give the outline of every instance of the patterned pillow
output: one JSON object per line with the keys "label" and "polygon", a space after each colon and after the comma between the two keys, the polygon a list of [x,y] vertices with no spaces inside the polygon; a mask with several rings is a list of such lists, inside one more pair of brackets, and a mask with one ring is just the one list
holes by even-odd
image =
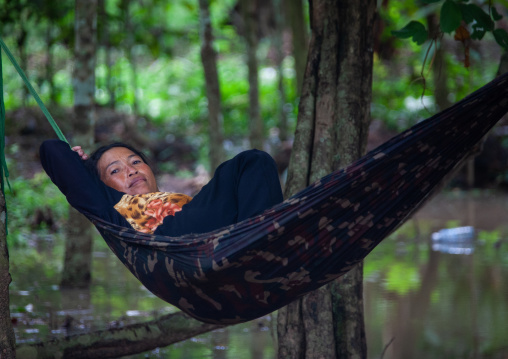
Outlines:
{"label": "patterned pillow", "polygon": [[131,225],[136,230],[145,233],[152,234],[159,225],[163,223],[164,218],[169,215],[173,215],[177,212],[181,211],[183,206],[191,201],[193,198],[184,194],[165,192],[153,192],[153,193],[134,195],[125,194],[120,201],[114,207]]}

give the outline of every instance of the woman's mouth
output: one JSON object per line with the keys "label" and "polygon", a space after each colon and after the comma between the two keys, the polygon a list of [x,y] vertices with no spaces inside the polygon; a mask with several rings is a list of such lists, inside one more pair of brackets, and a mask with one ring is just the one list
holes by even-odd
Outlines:
{"label": "woman's mouth", "polygon": [[133,187],[141,183],[147,182],[145,181],[147,180],[141,177],[137,177],[139,178],[135,178],[129,185],[129,188]]}

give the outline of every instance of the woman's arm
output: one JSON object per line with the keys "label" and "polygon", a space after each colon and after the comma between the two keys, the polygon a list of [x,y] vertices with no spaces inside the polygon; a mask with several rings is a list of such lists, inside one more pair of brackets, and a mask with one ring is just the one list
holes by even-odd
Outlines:
{"label": "woman's arm", "polygon": [[40,150],[40,157],[43,168],[54,183],[66,197],[69,203],[79,211],[85,214],[89,213],[97,216],[107,221],[124,226],[129,226],[123,217],[115,210],[113,206],[120,201],[123,194],[107,186],[98,178],[85,167],[82,157],[85,154],[79,154],[79,150],[72,150],[67,143],[57,140],[49,140],[42,143]]}

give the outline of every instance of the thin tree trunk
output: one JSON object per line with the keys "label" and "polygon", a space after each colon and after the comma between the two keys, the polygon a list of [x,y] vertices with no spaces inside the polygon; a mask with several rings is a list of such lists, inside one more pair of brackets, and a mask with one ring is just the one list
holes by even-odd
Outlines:
{"label": "thin tree trunk", "polygon": [[9,285],[11,281],[11,277],[9,271],[9,256],[7,244],[6,227],[6,212],[5,199],[3,194],[0,190],[0,358],[5,359],[16,358],[15,347],[15,337],[11,321],[9,305]]}
{"label": "thin tree trunk", "polygon": [[302,88],[307,60],[308,48],[308,27],[305,20],[304,11],[303,0],[284,0],[284,7],[286,10],[288,21],[292,34],[293,54],[294,58],[297,83],[297,94],[300,95]]}
{"label": "thin tree trunk", "polygon": [[282,13],[283,8],[282,4],[282,0],[275,0],[273,5],[274,7],[275,28],[273,37],[274,39],[274,45],[276,53],[276,65],[278,76],[279,106],[279,138],[281,141],[285,141],[289,138],[288,131],[288,125],[286,109],[286,99],[284,82],[283,71],[284,52],[283,47],[283,34],[285,26],[285,22]]}
{"label": "thin tree trunk", "polygon": [[[75,0],[76,9],[75,28],[76,35],[75,56],[75,70],[73,76],[74,98],[74,143],[89,149],[94,142],[95,110],[95,103],[94,99],[95,89],[96,24],[97,0]],[[91,259],[92,237],[91,225],[86,218],[70,207],[66,244],[64,267],[62,274],[61,285],[66,288],[79,287],[85,287],[89,285],[91,276]]]}
{"label": "thin tree trunk", "polygon": [[112,67],[113,65],[111,53],[112,51],[110,40],[108,24],[109,19],[107,14],[105,0],[98,0],[98,13],[100,28],[100,42],[104,52],[105,62],[106,68],[105,81],[104,86],[108,95],[108,101],[107,106],[111,108],[115,108],[115,96],[112,83]]}
{"label": "thin tree trunk", "polygon": [[[17,43],[19,52],[20,64],[21,68],[28,72],[28,59],[26,47],[28,34],[27,30],[24,28],[24,24],[21,24],[21,28],[19,36],[17,38]],[[27,107],[30,96],[31,96],[27,87],[23,85],[23,103],[24,107]]]}
{"label": "thin tree trunk", "polygon": [[[447,85],[448,77],[448,73],[444,56],[443,45],[443,40],[436,44],[438,45],[435,49],[432,68],[434,91],[434,98],[438,107],[437,112],[443,111],[452,105],[449,99],[449,90]],[[439,38],[439,21],[437,16],[434,12],[427,16],[427,20],[429,28],[429,33],[432,38]]]}
{"label": "thin tree trunk", "polygon": [[241,0],[240,4],[245,26],[244,29],[244,34],[246,42],[247,61],[248,69],[249,95],[249,106],[250,134],[249,136],[251,148],[263,149],[263,135],[264,129],[263,122],[260,115],[258,72],[257,50],[258,44],[256,9],[256,2],[249,0]]}
{"label": "thin tree trunk", "polygon": [[[285,196],[289,196],[334,169],[344,166],[364,153],[370,116],[369,112],[371,97],[373,41],[373,25],[376,8],[376,0],[344,0],[339,2],[332,0],[310,1],[312,35],[309,52],[309,57],[302,91],[297,128]],[[348,286],[335,283],[324,287],[279,311],[278,327],[279,341],[278,358],[366,358],[366,346],[363,320],[362,281],[355,272]],[[341,309],[347,313],[336,322]],[[356,329],[344,335],[344,328]]]}
{"label": "thin tree trunk", "polygon": [[46,30],[47,57],[46,64],[46,81],[48,81],[50,93],[50,101],[51,105],[55,105],[57,102],[57,96],[55,88],[54,79],[54,65],[53,61],[54,61],[52,48],[53,48],[54,43],[51,32],[52,27],[49,23]]}
{"label": "thin tree trunk", "polygon": [[130,79],[133,92],[133,110],[134,114],[139,114],[139,108],[137,92],[137,67],[136,62],[133,55],[133,48],[135,43],[134,34],[134,29],[132,25],[130,10],[131,4],[131,0],[123,0],[122,8],[124,12],[123,16],[124,18],[124,23],[126,34],[126,41],[125,52],[127,59],[131,66],[131,75]]}
{"label": "thin tree trunk", "polygon": [[167,346],[222,327],[221,325],[202,323],[180,312],[173,314],[167,315],[152,321],[128,325],[124,327],[71,336],[46,342],[20,346],[17,350],[17,359],[27,358],[34,359],[55,359],[60,358],[79,359],[114,358],[141,353],[161,347]]}
{"label": "thin tree trunk", "polygon": [[224,161],[223,136],[223,126],[221,106],[220,86],[217,68],[217,54],[213,47],[213,32],[209,9],[210,0],[199,0],[200,14],[201,58],[204,70],[206,91],[208,103],[209,119],[209,134],[210,150],[209,154],[210,168],[212,171],[220,165]]}
{"label": "thin tree trunk", "polygon": [[499,76],[507,72],[508,72],[508,51],[505,50],[502,56],[501,57],[497,73],[496,72],[496,76]]}

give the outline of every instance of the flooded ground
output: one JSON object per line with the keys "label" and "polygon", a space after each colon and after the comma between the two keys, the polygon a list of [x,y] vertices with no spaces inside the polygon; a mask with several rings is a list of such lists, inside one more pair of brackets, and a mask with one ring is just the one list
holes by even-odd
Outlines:
{"label": "flooded ground", "polygon": [[[508,358],[508,198],[507,194],[491,193],[466,194],[458,192],[438,196],[420,210],[415,217],[377,247],[365,260],[365,316],[369,353],[369,358],[490,358]],[[49,236],[45,238],[33,238],[28,248],[11,250],[11,310],[18,343],[30,342],[149,320],[176,310],[145,290],[114,256],[99,238],[95,243],[93,266],[93,285],[87,291],[62,291],[58,286],[63,253],[62,239]],[[171,346],[131,357],[136,358],[237,358],[268,359],[276,357],[273,341],[275,333],[275,317],[268,316],[259,320],[206,334]],[[432,234],[444,228],[455,228],[469,226],[459,237],[432,240]]]}

